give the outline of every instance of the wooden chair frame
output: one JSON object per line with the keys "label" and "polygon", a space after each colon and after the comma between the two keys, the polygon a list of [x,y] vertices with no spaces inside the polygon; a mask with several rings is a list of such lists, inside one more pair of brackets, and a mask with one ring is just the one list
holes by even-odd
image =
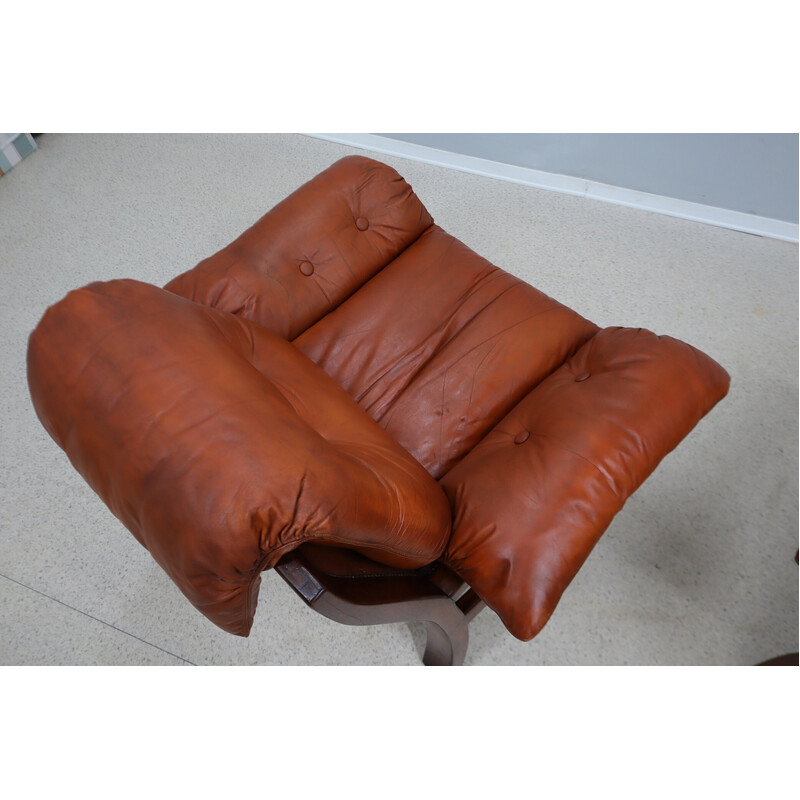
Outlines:
{"label": "wooden chair frame", "polygon": [[378,564],[352,551],[306,544],[283,557],[275,569],[311,609],[337,622],[350,625],[366,625],[405,622],[424,622],[427,638],[423,661],[427,666],[455,666],[463,664],[469,641],[468,624],[486,606],[474,591],[448,568],[438,562],[418,570],[402,570]]}

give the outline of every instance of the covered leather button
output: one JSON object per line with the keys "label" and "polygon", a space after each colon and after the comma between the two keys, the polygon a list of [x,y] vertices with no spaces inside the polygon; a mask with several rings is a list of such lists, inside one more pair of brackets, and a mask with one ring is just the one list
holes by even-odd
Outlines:
{"label": "covered leather button", "polygon": [[304,261],[300,263],[299,268],[300,272],[304,275],[309,276],[314,273],[314,267],[312,263],[308,261]]}
{"label": "covered leather button", "polygon": [[580,382],[584,381],[590,377],[591,373],[587,371],[588,372],[583,372],[576,376],[575,379],[576,382]]}
{"label": "covered leather button", "polygon": [[517,433],[514,438],[514,444],[521,444],[528,440],[530,433],[524,430]]}
{"label": "covered leather button", "polygon": [[369,227],[369,223],[367,219],[363,217],[356,218],[356,227],[361,231],[365,231]]}

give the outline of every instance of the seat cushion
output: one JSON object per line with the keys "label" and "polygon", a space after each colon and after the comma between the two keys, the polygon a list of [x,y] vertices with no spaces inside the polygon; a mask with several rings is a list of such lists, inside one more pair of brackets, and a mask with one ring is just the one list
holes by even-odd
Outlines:
{"label": "seat cushion", "polygon": [[255,324],[134,280],[94,284],[71,293],[47,312],[30,338],[27,375],[35,408],[43,424],[81,474],[199,610],[225,630],[245,636],[250,632],[262,569],[273,566],[283,554],[307,541],[349,546],[383,563],[403,567],[421,567],[440,556],[449,534],[450,511],[446,497],[437,483],[321,370],[281,337]]}
{"label": "seat cushion", "polygon": [[511,633],[524,641],[533,638],[548,620],[562,594],[627,498],[728,390],[729,376],[715,361],[685,343],[640,329],[608,328],[595,335],[570,359],[524,398],[461,462],[440,480],[453,508],[453,532],[443,560],[460,575],[501,618]]}
{"label": "seat cushion", "polygon": [[294,340],[297,347],[315,361],[435,477],[441,476],[461,458],[522,398],[598,330],[597,326],[523,281],[498,268],[434,224],[409,247],[341,305]]}

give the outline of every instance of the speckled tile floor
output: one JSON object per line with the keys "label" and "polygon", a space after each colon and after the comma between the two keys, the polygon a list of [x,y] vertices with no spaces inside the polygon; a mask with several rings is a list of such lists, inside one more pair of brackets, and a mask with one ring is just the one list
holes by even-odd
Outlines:
{"label": "speckled tile floor", "polygon": [[[484,611],[472,624],[468,665],[752,664],[798,648],[798,513],[798,251],[795,245],[379,155],[407,178],[439,224],[486,257],[602,325],[640,326],[687,340],[720,361],[732,375],[731,392],[629,501],[586,563],[543,632],[531,643],[515,641],[492,612]],[[0,664],[418,665],[424,636],[416,624],[349,629],[311,613],[274,573],[265,573],[254,630],[247,641],[225,634],[192,609],[173,584],[76,474],[34,416],[25,381],[25,340],[47,307],[71,289],[95,280],[129,276],[160,285],[227,243],[288,193],[341,156],[360,150],[299,135],[46,135],[38,140],[41,148],[0,180],[0,337],[0,509]]]}

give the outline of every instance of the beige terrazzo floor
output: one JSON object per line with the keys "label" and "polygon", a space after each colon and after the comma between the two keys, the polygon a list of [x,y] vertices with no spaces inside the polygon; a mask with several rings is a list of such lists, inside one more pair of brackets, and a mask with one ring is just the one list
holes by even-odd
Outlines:
{"label": "beige terrazzo floor", "polygon": [[[484,178],[387,156],[378,156],[406,177],[439,224],[486,257],[602,325],[640,326],[687,340],[720,361],[732,375],[731,392],[629,501],[574,581],[545,630],[531,643],[516,642],[490,611],[473,621],[467,665],[622,664],[752,664],[798,648],[797,487],[798,455],[797,245]],[[247,641],[221,632],[197,612],[75,472],[35,418],[25,382],[25,341],[47,306],[78,285],[116,277],[133,277],[160,285],[228,242],[289,192],[353,148],[298,135],[188,136],[45,134],[36,152],[0,180],[0,552],[0,664],[418,664],[424,637],[419,626],[343,627],[308,611],[276,574],[265,573],[256,621]]]}

